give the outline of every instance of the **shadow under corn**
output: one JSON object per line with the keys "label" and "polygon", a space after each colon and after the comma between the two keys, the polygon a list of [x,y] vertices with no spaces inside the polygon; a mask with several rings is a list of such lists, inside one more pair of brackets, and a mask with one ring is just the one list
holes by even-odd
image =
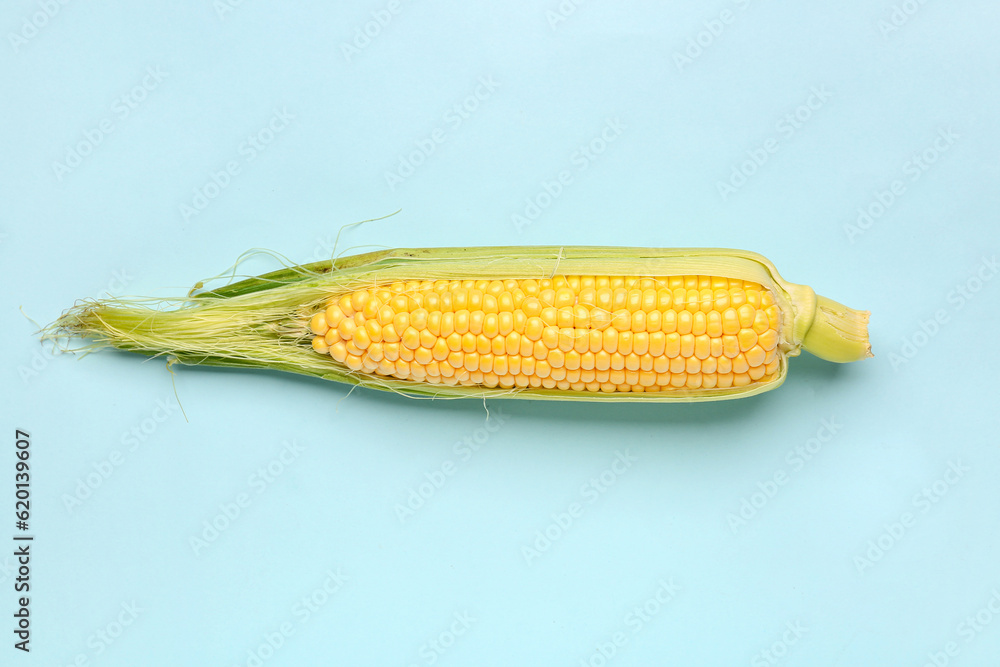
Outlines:
{"label": "shadow under corn", "polygon": [[[687,428],[704,424],[717,428],[770,418],[778,419],[789,410],[801,407],[815,397],[820,387],[824,393],[837,392],[836,385],[850,385],[863,380],[852,364],[835,364],[804,354],[790,360],[789,375],[781,387],[750,397],[717,401],[665,403],[660,402],[580,401],[563,400],[553,401],[498,398],[483,399],[416,399],[388,392],[351,386],[311,377],[269,370],[190,366],[174,366],[179,381],[190,387],[199,377],[222,376],[233,382],[260,384],[260,391],[285,396],[286,390],[306,387],[316,395],[316,404],[326,406],[331,419],[350,419],[355,408],[364,406],[366,412],[376,411],[390,426],[395,422],[413,425],[416,412],[434,415],[433,424],[451,418],[477,416],[485,420],[488,410],[501,410],[505,416],[520,421],[533,422],[536,428],[557,433],[564,424],[616,425],[633,432],[638,428],[648,428],[668,433],[671,428]],[[136,355],[119,351],[109,351],[102,353],[134,359]],[[275,419],[281,419],[280,406],[275,406]],[[145,363],[159,363],[148,358]]]}
{"label": "shadow under corn", "polygon": [[621,402],[615,401],[530,400],[511,398],[487,399],[485,407],[482,399],[415,399],[375,390],[357,388],[347,400],[377,405],[391,419],[394,410],[407,412],[415,408],[435,414],[436,420],[458,415],[481,415],[484,420],[488,410],[500,409],[504,415],[519,420],[531,420],[536,428],[557,432],[565,424],[619,425],[626,428],[645,427],[667,431],[672,427],[689,427],[702,424],[723,427],[771,417],[778,418],[788,410],[801,406],[817,394],[816,387],[825,387],[824,391],[834,390],[833,385],[860,381],[859,377],[852,378],[851,369],[845,365],[831,363],[806,354],[792,360],[788,377],[781,387],[753,396],[729,400],[668,403],[648,401]]}

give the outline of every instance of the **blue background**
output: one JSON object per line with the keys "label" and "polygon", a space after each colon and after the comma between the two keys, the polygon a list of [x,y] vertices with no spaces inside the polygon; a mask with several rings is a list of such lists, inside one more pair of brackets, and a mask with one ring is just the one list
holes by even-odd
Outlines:
{"label": "blue background", "polygon": [[[1000,653],[1000,454],[997,450],[997,253],[1000,166],[998,6],[994,3],[595,2],[493,3],[367,2],[335,7],[325,3],[67,3],[15,0],[0,10],[2,86],[0,245],[3,371],[2,543],[13,533],[13,429],[32,434],[32,653],[12,649],[13,559],[0,555],[1,664],[61,665],[741,665],[985,665]],[[787,279],[871,312],[874,359],[841,367],[802,355],[778,391],[739,401],[685,406],[504,402],[475,402],[416,401],[275,373],[179,368],[175,379],[186,422],[163,362],[108,351],[77,360],[40,345],[28,316],[45,325],[80,298],[114,295],[174,296],[227,268],[247,248],[269,248],[299,263],[330,256],[340,226],[401,210],[397,216],[345,230],[339,251],[388,246],[563,244],[742,247],[769,256]],[[240,268],[250,274],[274,269],[277,262],[258,256]],[[412,515],[399,513],[413,492],[427,496]]]}

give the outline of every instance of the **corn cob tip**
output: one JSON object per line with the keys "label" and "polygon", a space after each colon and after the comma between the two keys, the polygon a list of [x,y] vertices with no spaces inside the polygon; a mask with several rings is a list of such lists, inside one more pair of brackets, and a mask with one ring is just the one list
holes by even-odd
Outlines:
{"label": "corn cob tip", "polygon": [[802,342],[803,348],[814,355],[828,361],[845,363],[873,357],[868,331],[870,312],[852,309],[831,299],[817,295],[814,316],[811,324],[806,332]]}

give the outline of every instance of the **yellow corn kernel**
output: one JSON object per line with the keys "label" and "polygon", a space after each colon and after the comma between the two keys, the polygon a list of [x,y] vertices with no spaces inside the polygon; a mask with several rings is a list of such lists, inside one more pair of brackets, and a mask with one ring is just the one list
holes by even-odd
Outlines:
{"label": "yellow corn kernel", "polygon": [[774,377],[781,319],[774,295],[762,285],[704,275],[638,278],[597,275],[586,280],[558,275],[544,280],[397,282],[385,289],[377,285],[338,296],[309,319],[314,349],[355,370],[372,367],[377,374],[412,380],[442,378],[460,386],[557,387],[566,382],[572,391],[608,393],[626,391],[660,392],[733,386]]}

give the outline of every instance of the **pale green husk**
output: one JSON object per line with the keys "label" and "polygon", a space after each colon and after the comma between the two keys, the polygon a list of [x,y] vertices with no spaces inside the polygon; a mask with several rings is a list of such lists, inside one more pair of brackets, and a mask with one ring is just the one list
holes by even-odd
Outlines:
{"label": "pale green husk", "polygon": [[[703,401],[747,396],[778,387],[787,375],[787,357],[797,355],[808,332],[819,344],[820,351],[839,362],[861,357],[859,345],[868,353],[866,327],[855,324],[863,314],[841,306],[840,316],[854,323],[846,328],[852,339],[838,343],[838,330],[816,315],[817,296],[807,287],[784,282],[769,261],[756,254],[738,250],[565,247],[492,247],[388,250],[288,268],[184,298],[155,300],[98,300],[79,303],[42,332],[45,339],[76,337],[90,339],[87,351],[108,346],[149,355],[164,355],[183,364],[275,369],[420,397],[457,398],[516,398],[617,401]],[[356,289],[398,280],[545,278],[557,275],[624,275],[639,276],[712,275],[756,281],[774,292],[783,314],[779,376],[770,382],[729,389],[678,389],[654,393],[597,393],[552,389],[517,389],[461,387],[381,377],[351,370],[311,349],[307,320],[332,297]]]}

